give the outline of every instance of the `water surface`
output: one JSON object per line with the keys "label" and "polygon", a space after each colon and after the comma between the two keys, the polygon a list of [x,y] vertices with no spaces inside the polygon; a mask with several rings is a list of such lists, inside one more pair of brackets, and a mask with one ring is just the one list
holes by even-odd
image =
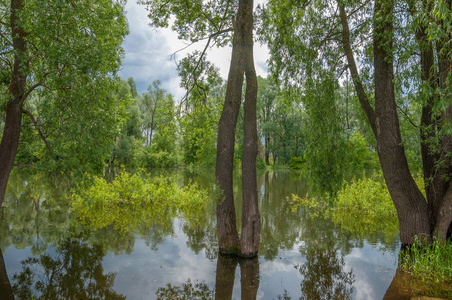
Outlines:
{"label": "water surface", "polygon": [[[353,299],[382,299],[396,274],[399,245],[399,240],[385,241],[383,234],[358,238],[347,232],[342,232],[340,227],[323,218],[310,218],[308,212],[300,208],[294,213],[289,212],[286,199],[290,194],[305,195],[307,188],[306,184],[298,175],[287,172],[272,172],[258,175],[259,202],[262,221],[261,242],[258,258],[253,260],[239,260],[228,257],[218,257],[215,230],[215,213],[214,196],[208,207],[208,217],[204,227],[194,227],[182,218],[176,218],[169,224],[142,227],[140,231],[123,235],[111,228],[93,231],[78,225],[69,215],[66,194],[67,186],[42,175],[28,175],[16,170],[11,177],[0,219],[0,245],[6,269],[0,271],[0,275],[5,272],[16,292],[16,299],[37,299],[43,294],[51,295],[50,299],[81,299],[85,298],[116,299],[170,299],[178,297],[189,299],[215,298],[220,299]],[[196,173],[177,171],[177,179],[181,185],[192,179],[205,188],[212,187],[215,172],[208,170]],[[236,184],[236,207],[240,207],[240,184]],[[4,283],[0,289],[7,290]]]}

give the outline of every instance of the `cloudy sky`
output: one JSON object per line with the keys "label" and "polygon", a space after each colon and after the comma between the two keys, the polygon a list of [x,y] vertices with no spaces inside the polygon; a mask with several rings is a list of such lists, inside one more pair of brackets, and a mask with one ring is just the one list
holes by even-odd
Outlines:
{"label": "cloudy sky", "polygon": [[[186,46],[184,42],[177,39],[177,34],[168,29],[157,29],[153,28],[148,25],[147,11],[143,5],[138,5],[135,0],[129,0],[126,5],[127,17],[129,24],[130,33],[126,38],[123,46],[126,53],[119,75],[123,78],[133,77],[137,83],[139,93],[144,92],[149,84],[158,79],[162,81],[162,86],[169,92],[175,95],[176,99],[181,99],[184,94],[184,90],[179,87],[179,80],[176,68],[176,63],[170,55]],[[229,67],[231,52],[231,47],[228,46],[222,49],[214,49],[208,53],[208,59],[220,68],[220,73],[222,77],[226,79]],[[255,62],[257,74],[265,77],[267,73],[267,68],[266,61],[268,58],[268,50],[257,43],[254,50],[255,54]],[[197,49],[203,50],[205,44],[202,42],[195,46],[192,46],[184,51],[178,53],[175,58],[177,62],[187,54]],[[262,0],[257,2],[262,4]]]}

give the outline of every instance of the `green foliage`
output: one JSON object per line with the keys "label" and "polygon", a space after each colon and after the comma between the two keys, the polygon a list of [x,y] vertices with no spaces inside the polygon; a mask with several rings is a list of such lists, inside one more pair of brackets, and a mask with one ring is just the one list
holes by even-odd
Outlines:
{"label": "green foliage", "polygon": [[266,164],[264,159],[262,157],[258,157],[256,161],[256,167],[257,169],[264,170],[266,168]]}
{"label": "green foliage", "polygon": [[305,163],[305,159],[302,157],[291,157],[289,161],[289,168],[295,170],[299,170],[303,169]]}
{"label": "green foliage", "polygon": [[346,168],[351,171],[368,170],[374,170],[379,167],[379,163],[378,158],[376,152],[371,152],[369,149],[368,144],[364,137],[358,132],[351,135],[347,141],[347,148],[346,153],[344,159]]}
{"label": "green foliage", "polygon": [[[376,173],[369,177],[365,177],[361,179],[354,179],[350,182],[346,182],[334,199],[328,198],[325,199],[306,196],[302,198],[293,194],[291,198],[287,198],[288,205],[288,209],[293,212],[300,206],[305,207],[308,211],[310,217],[314,218],[318,217],[329,218],[336,224],[341,226],[341,229],[362,238],[383,233],[385,240],[390,241],[398,236],[398,220],[395,208],[386,186],[381,173]],[[415,180],[420,189],[423,190],[423,182],[422,177],[418,176]]]}
{"label": "green foliage", "polygon": [[137,156],[138,166],[149,170],[156,168],[167,168],[172,167],[176,165],[178,160],[176,155],[173,153],[169,153],[166,151],[156,151],[155,148],[149,146],[145,146],[142,150]]}
{"label": "green foliage", "polygon": [[[27,84],[24,94],[28,95],[23,108],[30,112],[36,121],[33,129],[21,137],[22,148],[18,151],[24,150],[18,162],[40,161],[37,165],[41,170],[49,172],[66,172],[77,170],[99,172],[103,170],[104,162],[112,146],[112,140],[117,134],[124,112],[123,99],[119,99],[114,96],[118,84],[115,73],[119,67],[124,53],[121,45],[128,30],[126,19],[124,15],[124,1],[79,2],[69,1],[60,2],[37,0],[23,1],[19,16],[19,23],[26,34],[27,54],[20,63],[27,66]],[[1,5],[2,12],[0,29],[3,34],[0,39],[0,76],[5,84],[10,80],[14,56],[9,18],[10,2],[3,1]],[[32,136],[38,136],[37,128],[42,131],[40,139],[44,137],[51,146],[46,148],[42,142]],[[24,117],[24,125],[29,125],[28,117]],[[2,100],[8,91],[2,89]],[[32,145],[27,149],[27,144]]]}
{"label": "green foliage", "polygon": [[449,238],[443,245],[436,238],[433,243],[430,244],[423,241],[418,237],[416,237],[414,245],[400,252],[399,265],[402,270],[410,273],[414,278],[423,282],[423,285],[428,285],[429,296],[452,297],[452,293],[451,289],[452,285],[452,242]]}
{"label": "green foliage", "polygon": [[358,179],[354,179],[343,187],[338,193],[333,206],[330,211],[331,218],[336,224],[340,224],[342,229],[361,237],[371,234],[378,234],[383,231],[386,240],[390,241],[398,236],[398,221],[396,211],[388,191],[381,174],[375,174],[368,178]]}
{"label": "green foliage", "polygon": [[222,84],[218,81],[217,85],[211,86],[205,86],[204,89],[196,88],[192,91],[185,104],[185,113],[180,117],[179,122],[181,133],[181,145],[183,152],[183,162],[187,165],[194,164],[204,166],[214,166],[216,158],[216,148],[218,125],[219,120],[222,109],[222,103],[224,95],[223,91],[224,89]]}
{"label": "green foliage", "polygon": [[310,79],[310,86],[302,100],[306,109],[306,117],[304,121],[304,133],[306,144],[306,148],[304,155],[306,162],[304,173],[311,184],[315,192],[324,193],[328,194],[330,198],[334,198],[335,193],[338,191],[343,182],[345,167],[344,155],[346,151],[346,145],[344,135],[344,130],[341,124],[341,119],[337,107],[338,98],[335,94],[338,89],[338,82],[328,74],[322,74],[323,78],[316,81]]}
{"label": "green foliage", "polygon": [[206,192],[198,188],[196,184],[189,184],[180,188],[171,177],[167,178],[159,177],[143,180],[140,174],[132,175],[126,172],[120,172],[111,183],[100,177],[89,177],[72,193],[71,202],[72,211],[80,222],[85,225],[90,225],[97,229],[111,225],[123,233],[136,230],[143,224],[167,224],[171,219],[179,214],[189,216],[188,223],[197,224],[203,220],[208,199]]}

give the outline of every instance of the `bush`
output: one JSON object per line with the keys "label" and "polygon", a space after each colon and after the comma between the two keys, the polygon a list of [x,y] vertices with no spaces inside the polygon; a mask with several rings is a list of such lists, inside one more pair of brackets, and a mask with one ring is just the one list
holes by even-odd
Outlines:
{"label": "bush", "polygon": [[139,166],[147,169],[160,168],[169,168],[175,166],[177,163],[177,158],[175,154],[164,151],[155,151],[150,147],[144,147],[139,159]]}
{"label": "bush", "polygon": [[189,184],[183,187],[178,187],[173,178],[158,177],[147,180],[143,180],[140,174],[132,175],[126,172],[121,172],[110,184],[102,177],[87,177],[71,195],[71,209],[79,221],[84,225],[92,226],[97,229],[112,225],[122,233],[137,229],[143,222],[164,225],[177,215],[184,216],[189,224],[197,224],[205,220],[205,210],[208,200],[207,193],[195,184]]}
{"label": "bush", "polygon": [[289,168],[295,170],[301,170],[303,167],[305,163],[305,159],[302,157],[291,157],[289,163]]}
{"label": "bush", "polygon": [[256,165],[257,169],[261,169],[261,170],[266,168],[267,166],[264,159],[262,157],[258,157],[256,161]]}

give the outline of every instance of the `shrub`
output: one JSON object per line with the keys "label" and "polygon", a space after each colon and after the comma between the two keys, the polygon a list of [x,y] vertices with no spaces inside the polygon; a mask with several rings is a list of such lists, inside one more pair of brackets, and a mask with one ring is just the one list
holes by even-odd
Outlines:
{"label": "shrub", "polygon": [[85,225],[92,226],[97,229],[112,225],[117,229],[124,233],[128,231],[137,229],[142,223],[165,224],[177,215],[184,216],[188,222],[195,225],[203,220],[208,199],[207,193],[192,182],[185,187],[179,187],[171,177],[167,178],[159,177],[143,180],[140,174],[130,174],[122,171],[110,184],[102,177],[89,177],[71,194],[71,210],[80,222]]}
{"label": "shrub", "polygon": [[305,161],[303,157],[291,157],[289,161],[289,168],[295,170],[301,170],[303,167],[305,163]]}

